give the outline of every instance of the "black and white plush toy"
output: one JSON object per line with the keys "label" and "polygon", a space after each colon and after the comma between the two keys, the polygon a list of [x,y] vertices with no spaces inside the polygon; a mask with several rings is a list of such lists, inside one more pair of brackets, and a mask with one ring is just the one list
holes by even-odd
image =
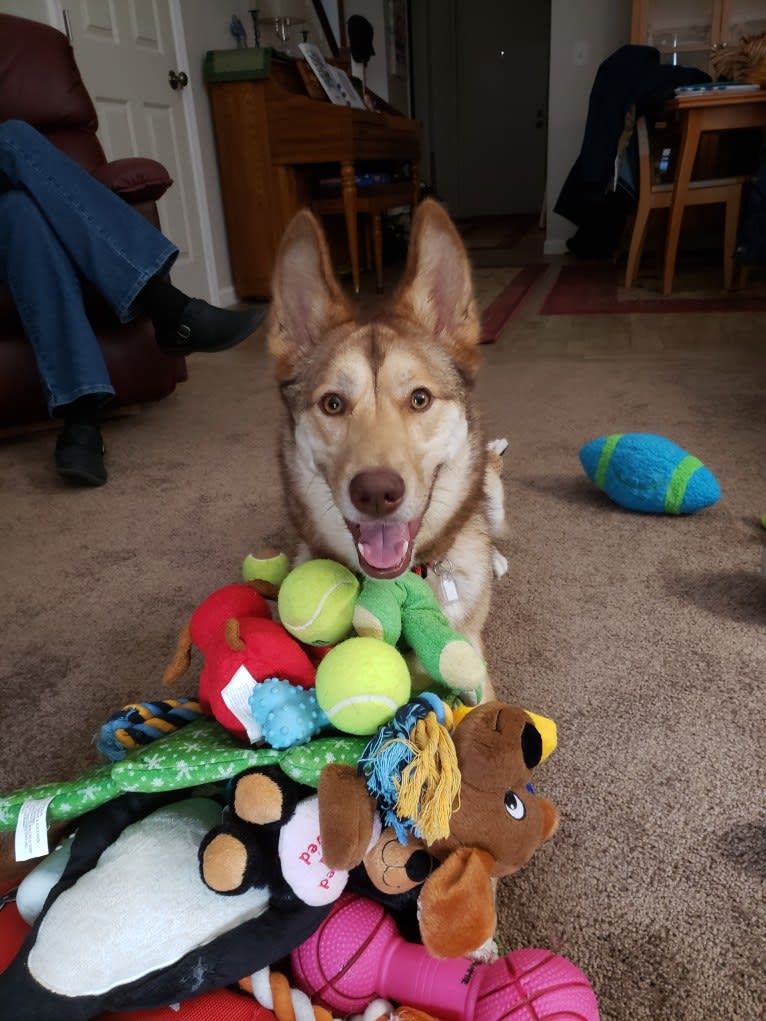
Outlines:
{"label": "black and white plush toy", "polygon": [[314,932],[347,886],[375,897],[395,911],[413,910],[417,889],[432,867],[432,857],[418,848],[404,849],[395,862],[372,801],[366,807],[371,875],[362,864],[350,872],[325,864],[320,831],[319,795],[314,788],[294,781],[276,764],[245,769],[228,784],[228,799],[198,796],[198,792],[128,793],[84,816],[69,846],[53,853],[58,860],[29,878],[34,897],[21,897],[37,920],[11,967],[0,978],[0,1021],[85,1021],[103,1012],[148,1009],[187,999],[229,985],[284,958]]}
{"label": "black and white plush toy", "polygon": [[63,874],[46,899],[41,913],[12,965],[0,976],[0,1021],[85,1021],[103,1012],[151,1008],[186,999],[236,982],[244,976],[279,961],[315,931],[338,893],[302,900],[284,879],[277,859],[280,831],[313,790],[294,783],[277,769],[272,789],[284,811],[261,830],[262,868],[256,869],[252,860],[238,896],[222,896],[207,885],[200,874],[200,849],[221,823],[222,804],[216,799],[190,795],[179,799],[178,793],[127,794],[103,806],[80,821]]}

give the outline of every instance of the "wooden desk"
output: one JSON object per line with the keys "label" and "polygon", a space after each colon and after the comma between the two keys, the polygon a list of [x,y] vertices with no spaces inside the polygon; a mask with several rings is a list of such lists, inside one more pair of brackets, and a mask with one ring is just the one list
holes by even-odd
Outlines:
{"label": "wooden desk", "polygon": [[277,247],[288,221],[299,208],[310,205],[312,194],[311,175],[305,171],[313,165],[332,163],[338,166],[354,282],[358,288],[359,262],[356,175],[356,161],[397,162],[410,164],[410,189],[414,205],[419,189],[419,134],[417,122],[403,116],[339,106],[308,97],[294,63],[274,59],[270,79],[209,83],[231,260],[236,291],[239,298],[268,298]]}
{"label": "wooden desk", "polygon": [[682,125],[682,134],[665,245],[663,275],[663,295],[671,294],[675,264],[686,197],[701,134],[708,131],[723,131],[742,128],[766,127],[766,91],[727,94],[725,93],[703,92],[683,99],[676,97],[667,106],[668,115],[678,118]]}

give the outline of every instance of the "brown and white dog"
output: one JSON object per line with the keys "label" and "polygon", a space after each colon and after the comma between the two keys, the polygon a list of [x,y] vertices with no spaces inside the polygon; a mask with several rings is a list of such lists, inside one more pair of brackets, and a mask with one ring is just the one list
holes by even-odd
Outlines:
{"label": "brown and white dog", "polygon": [[482,653],[481,634],[489,609],[493,574],[501,573],[504,561],[493,546],[505,528],[502,484],[471,393],[479,361],[480,326],[467,254],[451,219],[438,203],[427,199],[415,211],[405,274],[388,306],[368,320],[359,317],[337,281],[321,227],[309,211],[300,211],[289,224],[282,241],[274,273],[268,342],[287,415],[281,438],[281,465],[286,506],[303,545],[298,558],[329,557],[373,578],[394,578],[421,564],[448,619]]}

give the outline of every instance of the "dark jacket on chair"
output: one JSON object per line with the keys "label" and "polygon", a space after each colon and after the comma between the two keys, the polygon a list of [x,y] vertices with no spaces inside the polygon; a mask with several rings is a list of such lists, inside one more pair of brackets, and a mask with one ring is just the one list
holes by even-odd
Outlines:
{"label": "dark jacket on chair", "polygon": [[655,47],[626,44],[607,58],[598,68],[591,91],[582,148],[561,190],[554,211],[585,230],[603,239],[612,248],[600,254],[610,255],[619,238],[626,216],[632,204],[632,196],[615,198],[619,167],[619,144],[626,126],[626,116],[633,106],[636,117],[655,110],[671,97],[678,86],[711,81],[710,76],[699,69],[660,64],[660,53]]}

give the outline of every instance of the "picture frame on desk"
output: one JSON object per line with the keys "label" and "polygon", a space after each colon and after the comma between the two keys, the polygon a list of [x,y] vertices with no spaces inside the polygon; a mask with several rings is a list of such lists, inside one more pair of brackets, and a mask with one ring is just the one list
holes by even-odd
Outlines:
{"label": "picture frame on desk", "polygon": [[364,102],[356,90],[347,74],[341,69],[328,63],[319,49],[311,43],[306,42],[299,44],[299,49],[330,100],[334,105],[347,106],[362,109],[366,109]]}
{"label": "picture frame on desk", "polygon": [[296,66],[303,82],[307,93],[310,98],[327,102],[328,97],[326,92],[316,75],[306,60],[297,60]]}

